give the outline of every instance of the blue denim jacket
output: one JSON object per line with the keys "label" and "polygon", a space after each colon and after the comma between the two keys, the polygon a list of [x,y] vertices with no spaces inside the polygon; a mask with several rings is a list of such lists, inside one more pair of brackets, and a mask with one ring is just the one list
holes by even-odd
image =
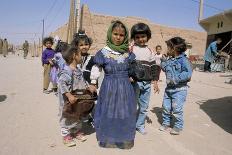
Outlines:
{"label": "blue denim jacket", "polygon": [[166,76],[167,87],[179,87],[186,86],[189,81],[190,81],[192,74],[192,68],[190,63],[188,59],[184,53],[175,58],[171,58],[167,60],[161,62],[161,67],[164,72],[165,72]]}
{"label": "blue denim jacket", "polygon": [[207,49],[204,56],[204,60],[209,62],[213,63],[214,60],[217,53],[217,42],[215,41],[211,43]]}

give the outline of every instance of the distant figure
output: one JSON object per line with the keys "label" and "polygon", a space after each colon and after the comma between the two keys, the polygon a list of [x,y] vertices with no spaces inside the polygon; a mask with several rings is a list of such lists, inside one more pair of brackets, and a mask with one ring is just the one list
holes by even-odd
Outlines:
{"label": "distant figure", "polygon": [[162,54],[162,49],[161,45],[157,45],[156,47],[156,51],[155,56],[156,64],[160,66],[161,62],[162,55],[161,52]]}
{"label": "distant figure", "polygon": [[190,43],[186,43],[187,48],[185,52],[187,58],[189,58],[189,57],[191,54],[192,44]]}
{"label": "distant figure", "polygon": [[2,46],[3,55],[5,58],[8,54],[8,42],[6,38],[3,40],[3,48]]}
{"label": "distant figure", "polygon": [[[163,55],[161,54],[162,52],[162,46],[161,45],[157,45],[156,48],[155,58],[156,64],[160,66],[161,64],[161,59]],[[161,68],[159,68],[158,78],[160,82],[160,78]]]}
{"label": "distant figure", "polygon": [[0,54],[2,54],[3,42],[3,41],[0,37]]}
{"label": "distant figure", "polygon": [[222,41],[222,39],[221,38],[217,38],[217,40],[211,43],[208,47],[205,53],[204,58],[205,62],[204,67],[204,71],[207,72],[211,72],[210,65],[211,67],[211,65],[214,61],[216,57],[216,56],[218,53],[217,49],[217,45],[221,43]]}
{"label": "distant figure", "polygon": [[29,48],[29,44],[27,40],[26,39],[23,45],[24,57],[25,60],[28,54]]}

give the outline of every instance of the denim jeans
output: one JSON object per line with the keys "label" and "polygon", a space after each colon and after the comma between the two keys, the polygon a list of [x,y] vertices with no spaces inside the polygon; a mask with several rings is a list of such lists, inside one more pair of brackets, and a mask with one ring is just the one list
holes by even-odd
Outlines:
{"label": "denim jeans", "polygon": [[150,98],[151,86],[151,82],[149,81],[144,81],[140,82],[136,82],[134,85],[134,86],[136,97],[137,102],[138,106],[138,114],[137,118],[136,127],[138,129],[142,129],[142,131],[145,127],[145,121],[147,114],[147,112],[149,104]]}
{"label": "denim jeans", "polygon": [[170,89],[166,88],[164,93],[163,104],[163,108],[162,115],[163,121],[162,125],[170,126],[171,124],[171,120],[174,120],[174,126],[172,126],[179,129],[183,129],[183,123],[184,125],[183,116],[183,107],[186,100],[187,92],[187,86],[183,86],[185,87]]}

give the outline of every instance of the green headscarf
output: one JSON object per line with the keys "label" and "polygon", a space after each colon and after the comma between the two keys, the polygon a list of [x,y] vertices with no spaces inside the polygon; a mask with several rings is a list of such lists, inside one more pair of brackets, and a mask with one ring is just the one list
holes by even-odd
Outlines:
{"label": "green headscarf", "polygon": [[[128,52],[129,45],[128,32],[127,27],[120,21],[116,21],[112,23],[109,28],[107,32],[107,42],[106,42],[108,47],[113,50],[121,53],[124,53]],[[122,44],[117,46],[118,45],[114,45],[112,41],[112,33],[113,29],[112,31],[113,26],[117,23],[122,24],[125,28],[125,36],[124,40]]]}

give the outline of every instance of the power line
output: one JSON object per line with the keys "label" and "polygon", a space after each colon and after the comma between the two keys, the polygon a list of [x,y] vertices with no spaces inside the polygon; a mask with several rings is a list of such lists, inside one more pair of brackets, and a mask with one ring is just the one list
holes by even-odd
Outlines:
{"label": "power line", "polygon": [[41,34],[38,32],[0,32],[2,34],[15,35],[28,35],[37,34]]}
{"label": "power line", "polygon": [[[210,8],[214,9],[218,11],[224,11],[224,10],[211,5],[206,3],[203,4],[203,5]],[[200,3],[200,1],[196,0],[189,0],[197,3]]]}
{"label": "power line", "polygon": [[43,19],[47,19],[47,18],[49,14],[52,10],[56,4],[57,0],[54,0],[51,6],[45,15]]}
{"label": "power line", "polygon": [[48,33],[48,30],[54,22],[54,19],[55,21],[58,16],[62,11],[61,11],[63,8],[66,1],[67,0],[63,0],[63,4],[62,2],[61,5],[58,10],[57,14],[55,15],[50,23],[46,28],[46,29]]}

